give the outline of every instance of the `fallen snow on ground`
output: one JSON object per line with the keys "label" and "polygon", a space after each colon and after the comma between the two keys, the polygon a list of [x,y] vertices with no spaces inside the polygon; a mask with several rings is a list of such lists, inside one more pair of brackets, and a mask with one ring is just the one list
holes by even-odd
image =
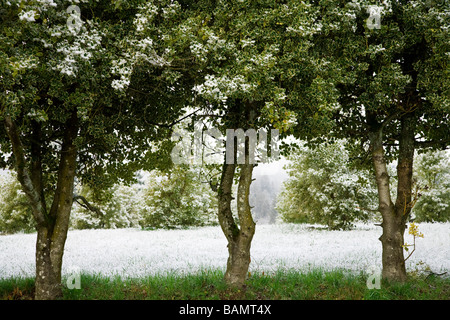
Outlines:
{"label": "fallen snow on ground", "polygon": [[[125,277],[141,277],[153,274],[170,272],[191,273],[206,269],[220,269],[224,270],[228,256],[225,237],[219,227],[204,227],[185,230],[163,230],[145,231],[137,229],[97,230],[82,230],[70,231],[67,239],[63,265],[63,275],[67,275],[78,269],[85,273],[100,274],[108,276],[119,275]],[[256,233],[252,242],[250,271],[263,271],[267,274],[282,269],[295,269],[305,271],[316,268],[325,270],[342,269],[357,273],[365,271],[371,266],[381,267],[381,243],[378,239],[381,234],[381,228],[373,225],[360,225],[353,231],[331,231],[314,229],[307,225],[277,224],[275,225],[257,225]],[[416,250],[406,264],[409,271],[418,269],[422,270],[427,266],[434,272],[450,271],[450,223],[440,224],[421,223],[418,229],[425,237],[416,239]],[[34,262],[36,234],[0,235],[0,278],[23,276],[34,276],[35,268]],[[405,242],[412,243],[412,236],[406,234]]]}

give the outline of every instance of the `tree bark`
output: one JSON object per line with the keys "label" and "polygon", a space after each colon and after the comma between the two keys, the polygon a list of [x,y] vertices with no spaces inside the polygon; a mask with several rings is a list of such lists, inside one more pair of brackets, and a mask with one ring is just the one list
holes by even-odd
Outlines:
{"label": "tree bark", "polygon": [[375,171],[375,177],[378,190],[379,204],[378,209],[382,216],[382,222],[381,224],[383,232],[379,239],[382,243],[382,277],[388,280],[402,281],[406,279],[406,273],[403,254],[403,232],[395,213],[395,207],[392,201],[390,192],[389,179],[383,145],[382,144],[382,127],[376,131],[371,133],[370,137],[372,150],[372,159]]}
{"label": "tree bark", "polygon": [[71,209],[73,203],[74,183],[76,172],[77,150],[74,141],[78,133],[76,109],[66,124],[66,131],[62,146],[61,153],[56,190],[50,211],[47,225],[37,229],[38,237],[36,248],[36,286],[35,299],[57,299],[62,297],[61,276],[64,248],[68,232]]}
{"label": "tree bark", "polygon": [[35,299],[40,300],[50,300],[62,298],[61,275],[63,252],[69,224],[69,219],[72,205],[77,156],[77,150],[74,141],[78,133],[77,111],[74,110],[65,125],[65,132],[61,152],[57,183],[51,209],[47,213],[42,181],[42,168],[40,162],[40,140],[36,140],[40,133],[38,126],[34,126],[35,139],[31,148],[31,162],[30,166],[32,170],[31,175],[26,162],[24,149],[19,132],[14,122],[9,116],[5,116],[5,126],[12,145],[18,179],[29,200],[36,223],[37,234],[36,251],[36,266]]}
{"label": "tree bark", "polygon": [[222,169],[222,173],[218,191],[218,217],[219,223],[226,238],[228,243],[233,242],[233,240],[239,233],[239,229],[233,217],[233,213],[231,208],[232,194],[232,189],[234,176],[236,165],[234,164],[224,164]]}
{"label": "tree bark", "polygon": [[[33,217],[37,225],[45,224],[46,217],[45,206],[42,201],[41,193],[39,189],[37,189],[27,166],[24,148],[20,138],[19,130],[13,120],[9,115],[5,115],[4,123],[6,131],[11,142],[13,155],[15,160],[15,168],[18,180],[21,185],[23,190],[26,195],[32,210]],[[34,174],[35,178],[38,175]]]}
{"label": "tree bark", "polygon": [[[406,228],[406,224],[409,220],[412,207],[412,193],[413,183],[412,179],[413,171],[414,148],[415,142],[414,136],[415,128],[415,119],[413,114],[407,114],[401,118],[401,131],[399,141],[399,152],[397,168],[397,196],[395,204],[395,210],[393,222],[395,230],[394,229],[395,238],[398,239],[395,245],[395,251],[401,251],[393,256],[400,261],[393,264],[395,268],[387,263],[386,271],[383,272],[383,276],[390,280],[403,282],[406,281],[406,271],[403,247],[404,241],[404,233]],[[397,243],[402,247],[398,248]]]}
{"label": "tree bark", "polygon": [[382,245],[382,277],[388,281],[403,282],[407,279],[403,248],[406,223],[409,218],[411,210],[412,186],[412,169],[414,153],[414,119],[412,114],[406,114],[401,119],[401,131],[399,141],[399,153],[397,169],[398,180],[397,187],[397,198],[395,204],[392,201],[389,183],[389,175],[387,169],[385,155],[383,145],[383,126],[380,126],[370,133],[370,137],[372,152],[372,156],[379,198],[379,210],[382,216],[382,225],[383,232],[380,238]]}
{"label": "tree bark", "polygon": [[[224,162],[218,192],[218,214],[219,222],[228,242],[228,256],[226,272],[224,277],[225,281],[230,287],[241,288],[245,286],[245,281],[247,278],[250,261],[250,251],[251,243],[255,230],[255,223],[254,223],[249,202],[250,187],[252,180],[252,174],[254,165],[250,164],[249,153],[249,140],[246,136],[245,145],[245,163],[239,165],[240,173],[237,195],[237,212],[239,220],[239,227],[233,216],[231,206],[233,181],[236,168],[237,146],[233,149],[235,162],[231,163]],[[247,127],[251,118],[250,105],[245,106],[245,125]],[[235,118],[238,114],[231,114],[231,118]],[[240,124],[238,120],[235,124]]]}
{"label": "tree bark", "polygon": [[237,208],[240,225],[239,231],[228,243],[228,248],[229,254],[225,276],[225,280],[230,286],[237,287],[243,287],[247,276],[250,263],[250,250],[251,244],[255,231],[255,224],[251,212],[251,208],[249,202],[250,184],[251,186],[253,166],[252,164],[242,164],[240,167],[240,176],[238,188],[237,204]]}
{"label": "tree bark", "polygon": [[227,240],[228,254],[227,266],[224,278],[226,283],[231,287],[238,288],[244,287],[247,276],[250,263],[250,251],[251,243],[255,230],[255,224],[252,217],[249,202],[249,195],[253,166],[252,164],[244,164],[240,165],[240,176],[238,188],[237,203],[238,214],[240,225],[239,227],[235,221],[231,207],[233,182],[236,164],[224,164],[218,193],[219,201],[219,213],[218,211],[219,222]]}

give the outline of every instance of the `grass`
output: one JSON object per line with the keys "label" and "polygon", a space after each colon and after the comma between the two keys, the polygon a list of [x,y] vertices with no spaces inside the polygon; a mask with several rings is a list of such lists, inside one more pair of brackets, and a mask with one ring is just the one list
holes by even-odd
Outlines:
{"label": "grass", "polygon": [[[380,289],[368,289],[366,285],[367,275],[349,275],[341,271],[325,272],[318,270],[307,273],[291,271],[280,271],[269,275],[261,273],[249,275],[245,288],[240,290],[228,288],[223,280],[223,272],[213,270],[191,275],[168,274],[136,279],[123,279],[119,277],[109,278],[104,276],[81,274],[80,279],[81,289],[69,289],[65,285],[63,291],[65,300],[337,300],[450,300],[450,279],[436,276],[410,275],[407,283],[382,283]],[[0,299],[7,300],[15,300],[32,299],[34,292],[34,278],[12,278],[0,280]]]}

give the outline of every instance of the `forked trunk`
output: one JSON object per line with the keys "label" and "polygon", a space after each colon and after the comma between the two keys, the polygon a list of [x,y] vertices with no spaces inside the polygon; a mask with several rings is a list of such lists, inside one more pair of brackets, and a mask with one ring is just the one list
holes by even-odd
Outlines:
{"label": "forked trunk", "polygon": [[73,191],[73,179],[70,175],[66,175],[66,179],[63,183],[68,193],[55,213],[56,215],[56,220],[50,219],[46,226],[38,227],[37,231],[36,254],[36,272],[35,295],[35,300],[52,300],[62,298],[62,291],[61,276],[64,248],[67,236],[70,215],[72,204],[72,196],[68,197]]}
{"label": "forked trunk", "polygon": [[[413,171],[415,119],[412,114],[408,114],[401,118],[401,131],[399,141],[399,154],[397,168],[397,196],[395,204],[395,208],[394,217],[391,223],[395,223],[394,227],[386,227],[391,231],[387,232],[386,242],[389,243],[389,239],[394,239],[395,246],[388,244],[386,249],[387,253],[386,261],[398,259],[394,264],[399,269],[396,269],[386,262],[386,270],[383,270],[383,277],[390,280],[403,282],[406,281],[406,270],[403,247],[404,241],[404,233],[406,228],[406,224],[410,217],[411,210],[413,205],[412,200],[412,193],[413,183],[412,179]],[[389,255],[394,249],[396,252]],[[396,245],[399,243],[401,248]]]}
{"label": "forked trunk", "polygon": [[228,250],[229,254],[225,276],[225,281],[230,285],[234,287],[243,287],[248,273],[250,262],[250,252],[251,244],[255,231],[255,224],[253,220],[249,203],[249,195],[252,178],[253,164],[244,164],[239,166],[241,168],[237,199],[237,207],[240,224],[239,232],[234,236],[228,240]]}
{"label": "forked trunk", "polygon": [[47,219],[47,223],[43,226],[38,226],[38,235],[36,247],[36,290],[35,299],[56,299],[62,297],[61,276],[64,248],[68,232],[71,209],[72,209],[74,189],[74,183],[76,172],[77,150],[74,141],[78,132],[76,111],[75,110],[67,123],[66,130],[61,151],[60,165],[58,171],[58,180],[51,208]]}
{"label": "forked trunk", "polygon": [[[232,287],[238,288],[242,288],[245,284],[248,273],[250,261],[250,251],[251,243],[255,230],[255,224],[253,220],[249,203],[250,186],[252,181],[252,174],[254,165],[250,163],[249,154],[249,140],[247,136],[245,139],[245,159],[244,164],[239,164],[240,174],[237,196],[237,212],[239,220],[239,227],[233,216],[231,206],[233,181],[236,168],[237,152],[237,145],[233,150],[234,161],[231,163],[224,162],[220,184],[218,191],[218,214],[219,222],[228,242],[228,250],[229,256],[227,262],[227,267],[224,278],[227,284]],[[239,121],[240,111],[238,107],[237,112],[230,113],[230,117],[235,120],[231,122],[238,127]],[[248,126],[251,121],[251,112],[246,109],[246,118],[244,126]],[[244,108],[251,108],[248,103]]]}
{"label": "forked trunk", "polygon": [[371,143],[373,164],[374,166],[379,198],[379,210],[382,216],[382,226],[383,232],[380,238],[382,245],[382,277],[388,281],[403,282],[407,280],[403,247],[406,224],[410,214],[411,208],[412,172],[412,168],[414,152],[414,118],[410,115],[405,115],[401,121],[401,133],[399,141],[399,155],[397,168],[398,182],[396,204],[392,202],[389,183],[389,176],[386,164],[386,160],[382,143],[382,127],[372,132],[370,137]]}
{"label": "forked trunk", "polygon": [[36,263],[35,299],[40,300],[58,299],[62,297],[61,273],[63,253],[68,230],[70,214],[73,201],[73,194],[76,169],[77,151],[74,141],[78,133],[77,113],[75,109],[66,123],[58,171],[57,183],[51,208],[49,212],[47,211],[43,189],[41,160],[40,129],[37,123],[33,129],[32,157],[29,164],[27,164],[23,146],[20,137],[20,133],[13,120],[9,116],[5,117],[5,126],[11,142],[16,163],[15,165],[18,178],[31,206],[36,225],[37,232],[36,253],[35,257]]}

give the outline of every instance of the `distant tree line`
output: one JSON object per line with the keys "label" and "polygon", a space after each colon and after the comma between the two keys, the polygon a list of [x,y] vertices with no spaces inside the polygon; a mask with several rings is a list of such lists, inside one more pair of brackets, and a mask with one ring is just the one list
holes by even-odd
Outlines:
{"label": "distant tree line", "polygon": [[[286,167],[289,177],[279,188],[271,175],[258,175],[252,185],[250,199],[254,219],[259,223],[274,223],[278,220],[293,223],[321,224],[332,230],[347,230],[352,228],[356,222],[380,221],[380,217],[376,210],[376,187],[371,179],[372,171],[355,168],[346,150],[344,141],[339,141],[333,144],[324,144],[312,149],[303,144],[289,157],[290,161]],[[136,183],[128,185],[117,184],[106,190],[97,191],[86,186],[78,185],[70,225],[72,229],[100,229],[113,228],[174,229],[213,225],[217,225],[215,209],[217,205],[217,199],[201,169],[193,166],[182,165],[165,172],[156,170],[138,173]],[[434,151],[417,155],[414,179],[417,200],[414,205],[411,218],[416,222],[450,222],[450,159],[447,151]],[[18,182],[10,171],[6,171],[0,177],[0,233],[34,232],[35,228],[27,200]],[[396,183],[394,173],[392,183]]]}

